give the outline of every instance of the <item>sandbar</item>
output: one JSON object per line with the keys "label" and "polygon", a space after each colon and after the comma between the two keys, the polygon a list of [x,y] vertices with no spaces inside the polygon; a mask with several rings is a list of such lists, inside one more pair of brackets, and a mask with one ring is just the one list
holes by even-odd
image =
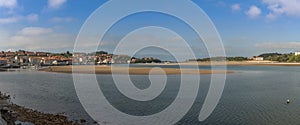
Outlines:
{"label": "sandbar", "polygon": [[199,69],[201,70],[191,69],[169,68],[162,68],[134,67],[111,66],[105,66],[102,65],[98,66],[53,66],[39,70],[42,71],[48,72],[67,73],[74,73],[93,74],[122,74],[141,75],[150,75],[148,74],[159,75],[164,74],[168,75],[177,74],[217,74],[232,73],[232,71],[218,70],[205,70]]}

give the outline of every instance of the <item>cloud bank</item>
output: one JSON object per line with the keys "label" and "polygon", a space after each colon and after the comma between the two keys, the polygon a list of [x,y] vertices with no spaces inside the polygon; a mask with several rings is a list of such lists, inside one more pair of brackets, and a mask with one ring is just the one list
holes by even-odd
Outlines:
{"label": "cloud bank", "polygon": [[17,0],[0,0],[0,7],[9,8],[13,8],[17,6]]}
{"label": "cloud bank", "polygon": [[263,0],[263,3],[267,5],[267,7],[269,10],[270,11],[268,15],[267,16],[268,19],[275,19],[280,16],[283,15],[285,15],[291,17],[300,17],[300,0]]}
{"label": "cloud bank", "polygon": [[68,34],[58,33],[53,28],[35,27],[25,27],[19,31],[15,34],[11,35],[6,35],[9,33],[5,33],[7,34],[3,36],[0,34],[1,40],[1,48],[12,49],[17,49],[36,50],[57,50],[65,48],[69,48],[73,46],[74,42],[73,43],[74,39],[71,35]]}

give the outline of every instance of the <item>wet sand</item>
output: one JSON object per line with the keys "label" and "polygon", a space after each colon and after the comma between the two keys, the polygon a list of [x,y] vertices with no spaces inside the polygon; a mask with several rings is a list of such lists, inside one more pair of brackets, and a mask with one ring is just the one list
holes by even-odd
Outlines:
{"label": "wet sand", "polygon": [[[231,66],[229,65],[235,66],[233,65],[242,66],[300,66],[300,63],[294,63],[282,62],[266,61],[230,61],[226,62],[226,65],[228,65]],[[199,65],[203,64],[204,63],[199,63]],[[218,63],[214,63],[217,65],[218,65]]]}
{"label": "wet sand", "polygon": [[[216,61],[214,62],[183,62],[177,63],[161,64],[149,64],[152,65],[191,65],[208,66],[212,65],[221,66],[225,65],[230,66],[300,66],[300,63],[292,62],[283,62],[267,61],[232,61],[220,62]],[[142,65],[149,65],[147,64],[139,64]]]}
{"label": "wet sand", "polygon": [[217,74],[228,73],[232,73],[231,71],[213,70],[215,71],[209,70],[201,70],[189,69],[169,68],[150,68],[138,67],[134,67],[126,68],[128,67],[110,66],[63,66],[53,66],[39,70],[42,71],[51,72],[66,73],[75,73],[94,74],[123,74],[142,75],[146,75],[151,74],[156,75],[165,74],[169,75],[174,74]]}
{"label": "wet sand", "polygon": [[[300,63],[293,63],[281,62],[265,61],[230,61],[226,62],[226,65],[231,66],[236,66],[234,65],[239,66],[300,66]],[[201,65],[210,64],[206,62],[207,63],[201,63],[201,62],[197,65]],[[214,62],[215,65],[223,65],[217,62]]]}

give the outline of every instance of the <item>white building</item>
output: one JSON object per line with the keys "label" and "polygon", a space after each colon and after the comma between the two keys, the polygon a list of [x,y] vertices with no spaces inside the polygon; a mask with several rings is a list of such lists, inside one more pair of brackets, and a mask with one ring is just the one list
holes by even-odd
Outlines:
{"label": "white building", "polygon": [[296,51],[295,54],[295,56],[300,55],[300,51]]}
{"label": "white building", "polygon": [[258,61],[263,61],[265,59],[262,57],[254,57],[253,60]]}

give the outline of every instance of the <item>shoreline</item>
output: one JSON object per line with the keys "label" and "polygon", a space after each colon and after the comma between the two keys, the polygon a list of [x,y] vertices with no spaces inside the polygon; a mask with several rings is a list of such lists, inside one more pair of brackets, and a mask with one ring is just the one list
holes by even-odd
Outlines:
{"label": "shoreline", "polygon": [[85,125],[87,121],[83,119],[78,120],[80,121],[75,120],[71,120],[66,116],[62,114],[54,114],[39,112],[39,111],[23,107],[10,102],[10,96],[0,92],[0,123],[6,125],[12,125],[26,123],[37,125],[58,125],[56,124],[63,125]]}
{"label": "shoreline", "polygon": [[214,70],[215,71],[209,70],[201,70],[189,69],[169,68],[158,68],[140,67],[133,67],[127,68],[129,67],[113,66],[53,66],[46,68],[38,70],[40,71],[50,72],[63,73],[74,73],[93,74],[121,74],[140,75],[150,75],[148,74],[157,75],[164,75],[164,74],[168,75],[183,74],[218,74],[229,73],[233,73],[232,71]]}
{"label": "shoreline", "polygon": [[[47,68],[40,69],[39,71],[49,72],[64,73],[73,73],[94,74],[120,74],[141,75],[147,75],[151,74],[158,75],[164,74],[168,75],[181,74],[216,74],[229,73],[233,73],[233,71],[214,70],[198,69],[200,70],[190,69],[168,68],[161,68],[158,70],[154,68],[154,69],[150,67],[130,67],[130,68],[122,66],[114,66],[94,65],[80,65],[76,66],[51,66]],[[229,61],[223,62],[214,61],[210,62],[190,62],[168,63],[148,63],[150,64],[140,63],[134,65],[148,66],[150,65],[157,66],[173,66],[177,65],[188,66],[212,66],[210,65],[219,66],[300,66],[300,63],[281,62],[267,61]],[[94,69],[95,66],[95,71]]]}
{"label": "shoreline", "polygon": [[172,63],[162,64],[156,63],[158,64],[137,64],[140,65],[163,65],[161,66],[168,65],[189,65],[196,66],[194,65],[203,66],[209,66],[213,65],[216,66],[247,66],[300,66],[300,61],[299,63],[295,62],[284,62],[266,61],[227,61],[223,62],[217,61],[200,62],[192,61],[190,62],[186,62]]}

